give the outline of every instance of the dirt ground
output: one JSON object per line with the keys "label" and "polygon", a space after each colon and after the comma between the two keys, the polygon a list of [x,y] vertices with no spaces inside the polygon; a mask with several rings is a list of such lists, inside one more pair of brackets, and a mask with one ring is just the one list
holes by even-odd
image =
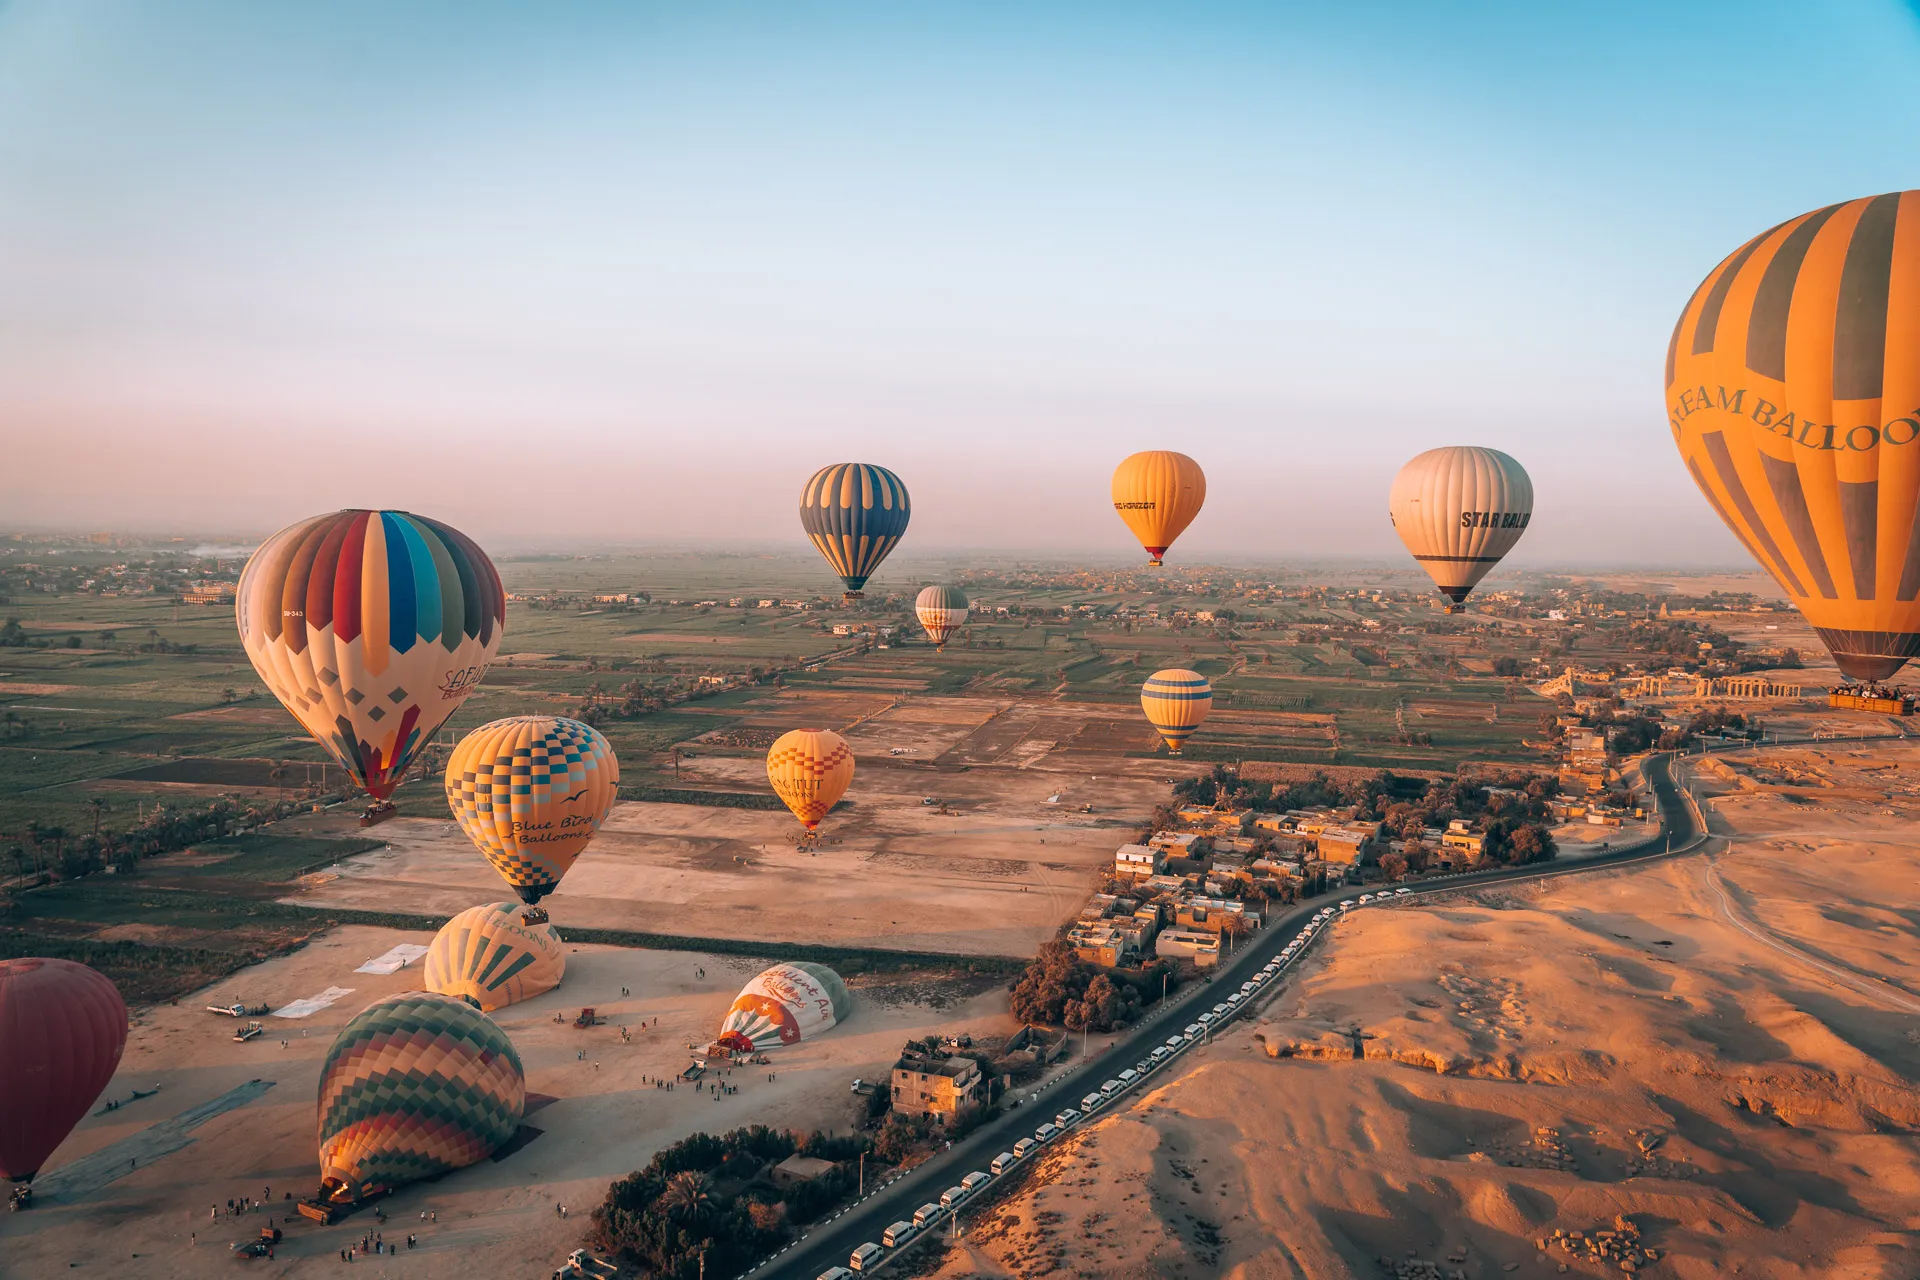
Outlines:
{"label": "dirt ground", "polygon": [[[821,1037],[775,1051],[772,1082],[750,1067],[729,1078],[741,1091],[718,1099],[683,1085],[670,1093],[642,1083],[642,1077],[672,1076],[688,1062],[687,1043],[711,1039],[737,990],[761,965],[743,958],[585,946],[569,948],[567,977],[560,989],[497,1014],[526,1066],[534,1140],[509,1156],[402,1190],[382,1204],[390,1220],[382,1227],[368,1212],[328,1228],[296,1218],[274,1262],[251,1262],[248,1275],[331,1275],[341,1249],[377,1228],[391,1240],[416,1232],[422,1247],[393,1257],[367,1258],[369,1276],[470,1278],[478,1261],[499,1277],[546,1276],[581,1239],[588,1214],[611,1180],[645,1164],[656,1149],[689,1134],[757,1123],[802,1129],[851,1127],[858,1102],[848,1086],[853,1077],[884,1077],[904,1040],[938,1030],[1004,1035],[1013,1029],[1003,989],[973,995],[908,979],[855,982],[852,1016]],[[138,1012],[120,1070],[102,1098],[125,1101],[135,1089],[161,1092],[83,1122],[40,1175],[49,1193],[27,1214],[0,1214],[0,1273],[10,1280],[69,1273],[195,1278],[235,1268],[226,1248],[290,1209],[282,1196],[311,1194],[318,1182],[313,1117],[320,1065],[332,1037],[353,1014],[378,997],[419,987],[419,965],[386,977],[354,973],[353,968],[400,942],[427,943],[430,935],[358,927],[336,930],[296,953],[261,964],[191,998]],[[211,1000],[285,1003],[332,987],[351,987],[351,994],[304,1021],[266,1017],[267,1036],[244,1045],[231,1041],[236,1022],[202,1011]],[[167,1134],[184,1116],[257,1078],[261,1096],[192,1128],[189,1143],[164,1155]],[[223,1214],[229,1197],[271,1195],[275,1206],[235,1219]],[[551,1019],[594,1004],[608,1024],[584,1031]],[[58,1194],[63,1170],[93,1170],[97,1189]],[[631,1045],[618,1041],[622,1026],[634,1028]]]}
{"label": "dirt ground", "polygon": [[[1920,858],[1912,805],[1834,798],[1817,814],[1769,789],[1722,784],[1727,796],[1709,802],[1715,829],[1731,833],[1713,854],[1517,890],[1466,892],[1433,905],[1356,913],[1244,1026],[1194,1054],[1192,1069],[1084,1134],[1021,1196],[985,1213],[940,1276],[1032,1275],[1306,1277],[1544,1274],[1621,1275],[1619,1264],[1555,1246],[1554,1232],[1617,1232],[1616,1215],[1631,1221],[1646,1275],[1681,1277],[1911,1277],[1920,1218],[1920,917],[1911,894]],[[1902,745],[1851,758],[1850,780],[1920,767],[1920,751]]]}

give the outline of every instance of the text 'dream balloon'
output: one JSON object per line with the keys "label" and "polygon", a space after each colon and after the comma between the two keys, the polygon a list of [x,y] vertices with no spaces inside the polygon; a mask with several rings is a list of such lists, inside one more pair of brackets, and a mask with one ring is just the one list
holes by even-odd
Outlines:
{"label": "text 'dream balloon'", "polygon": [[910,519],[910,497],[898,476],[882,467],[864,463],[843,463],[822,468],[807,481],[800,502],[800,517],[805,533],[844,581],[848,595],[858,595],[866,582],[904,535]]}
{"label": "text 'dream balloon'", "polygon": [[1142,686],[1141,705],[1148,721],[1166,742],[1171,753],[1179,754],[1187,740],[1208,716],[1212,707],[1213,693],[1209,680],[1198,672],[1184,669],[1166,669],[1154,673]]}
{"label": "text 'dream balloon'", "polygon": [[1443,595],[1457,606],[1515,545],[1531,522],[1534,492],[1526,471],[1515,459],[1495,449],[1467,446],[1450,446],[1425,451],[1408,462],[1396,476],[1389,494],[1389,515],[1397,534]]}
{"label": "text 'dream balloon'", "polygon": [[774,743],[767,756],[768,778],[775,792],[809,831],[813,830],[847,791],[854,774],[855,760],[850,748],[838,734],[822,730],[794,730],[783,735]]}
{"label": "text 'dream balloon'", "polygon": [[1664,393],[1670,426],[1686,468],[1718,516],[1790,596],[1849,678],[1883,680],[1920,652],[1920,303],[1920,191],[1904,191],[1832,205],[1786,221],[1736,249],[1705,278],[1685,307],[1669,344]]}
{"label": "text 'dream balloon'", "polygon": [[87,966],[61,959],[17,958],[0,960],[0,1174],[18,1183],[30,1180],[84,1116],[110,1082],[122,1057],[128,1029],[127,1010],[113,982]]}
{"label": "text 'dream balloon'", "polygon": [[449,807],[462,829],[510,886],[528,903],[536,902],[554,889],[606,819],[614,801],[619,778],[617,760],[606,738],[586,723],[562,717],[528,716],[491,721],[466,735],[451,754],[444,778]]}
{"label": "text 'dream balloon'", "polygon": [[565,950],[549,922],[527,923],[525,905],[509,901],[472,907],[454,916],[436,934],[425,957],[425,982],[429,991],[468,1000],[487,1013],[553,989],[565,977]]}
{"label": "text 'dream balloon'", "polygon": [[489,1017],[462,999],[433,993],[411,992],[380,1000],[353,1017],[335,1038],[323,1062],[318,1097],[318,1141],[323,1195],[345,1200],[467,1166],[485,1158],[514,1135],[525,1111],[525,1078],[521,1062],[509,1038]]}
{"label": "text 'dream balloon'", "polygon": [[918,594],[915,604],[916,617],[931,642],[942,647],[952,632],[964,623],[968,615],[969,604],[966,595],[956,587],[935,585],[926,587]]}
{"label": "text 'dream balloon'", "polygon": [[1151,565],[1160,565],[1166,551],[1199,513],[1206,497],[1206,479],[1198,463],[1182,453],[1156,450],[1132,454],[1121,463],[1112,476],[1111,493],[1114,508],[1149,555]]}
{"label": "text 'dream balloon'", "polygon": [[722,1023],[720,1039],[724,1042],[737,1038],[743,1042],[739,1047],[760,1050],[791,1044],[826,1031],[845,1019],[851,1007],[851,999],[843,980],[829,967],[811,962],[795,962],[776,965],[754,977],[739,993]]}
{"label": "text 'dream balloon'", "polygon": [[474,691],[498,648],[505,616],[505,596],[493,565],[473,541],[445,524],[405,512],[349,510],[302,521],[269,538],[251,557],[239,581],[236,604],[239,633],[249,658],[271,692],[375,799],[386,800],[419,750]]}

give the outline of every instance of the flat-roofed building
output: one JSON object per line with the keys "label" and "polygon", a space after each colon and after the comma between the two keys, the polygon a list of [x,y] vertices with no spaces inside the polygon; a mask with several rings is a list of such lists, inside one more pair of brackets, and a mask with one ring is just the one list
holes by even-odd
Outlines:
{"label": "flat-roofed building", "polygon": [[1166,858],[1165,850],[1143,845],[1130,843],[1121,846],[1115,851],[1114,866],[1115,878],[1144,879],[1157,875],[1164,871]]}
{"label": "flat-roofed building", "polygon": [[1346,864],[1365,864],[1375,860],[1378,830],[1378,824],[1347,824],[1322,827],[1317,836],[1317,852],[1321,860]]}
{"label": "flat-roofed building", "polygon": [[1155,942],[1156,956],[1165,959],[1189,959],[1199,968],[1210,968],[1218,964],[1220,956],[1220,939],[1217,933],[1186,929],[1167,929],[1160,933]]}
{"label": "flat-roofed building", "polygon": [[942,1117],[950,1116],[961,1107],[986,1101],[986,1077],[978,1062],[970,1057],[937,1057],[909,1051],[902,1054],[892,1072],[892,1108],[909,1115],[926,1114]]}

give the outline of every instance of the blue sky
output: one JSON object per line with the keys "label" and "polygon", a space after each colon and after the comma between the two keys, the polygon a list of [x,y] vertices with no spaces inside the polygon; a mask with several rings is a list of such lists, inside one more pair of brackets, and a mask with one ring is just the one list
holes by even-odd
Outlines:
{"label": "blue sky", "polygon": [[443,515],[490,539],[653,541],[793,537],[798,486],[818,464],[856,458],[894,467],[913,488],[921,547],[1125,549],[1104,491],[1113,462],[1138,447],[1182,448],[1209,469],[1211,499],[1179,550],[1192,558],[1396,554],[1384,494],[1400,461],[1438,443],[1506,448],[1531,469],[1541,509],[1516,560],[1742,563],[1678,464],[1661,412],[1659,374],[1673,318],[1713,262],[1758,230],[1818,204],[1916,183],[1920,24],[1898,3],[1597,5],[297,5],[0,1],[0,445],[0,524],[259,530],[338,505],[395,505]]}

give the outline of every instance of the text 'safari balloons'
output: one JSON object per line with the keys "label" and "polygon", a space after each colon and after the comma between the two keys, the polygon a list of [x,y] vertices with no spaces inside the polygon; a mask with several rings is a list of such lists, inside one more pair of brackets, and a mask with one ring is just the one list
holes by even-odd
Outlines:
{"label": "text 'safari balloons'", "polygon": [[773,789],[810,833],[847,791],[855,771],[854,755],[839,734],[822,730],[794,730],[783,735],[774,743],[767,756],[768,777]]}
{"label": "text 'safari balloons'", "polygon": [[303,521],[275,534],[252,555],[240,579],[236,603],[239,632],[247,654],[269,689],[376,801],[388,799],[419,750],[477,687],[499,646],[505,615],[505,596],[494,566],[475,543],[446,524],[399,511],[348,510]]}
{"label": "text 'safari balloons'", "polygon": [[425,984],[431,992],[464,999],[488,1013],[555,988],[565,976],[565,951],[551,924],[540,920],[540,912],[531,913],[536,921],[529,924],[527,907],[509,901],[472,907],[454,916],[436,934],[425,957]]}
{"label": "text 'safari balloons'", "polygon": [[0,1174],[16,1182],[28,1182],[66,1138],[111,1081],[124,1049],[128,1028],[127,1008],[109,978],[86,966],[59,958],[0,959]]}
{"label": "text 'safari balloons'", "polygon": [[460,827],[519,896],[530,905],[552,892],[603,823],[613,804],[619,780],[617,760],[606,738],[584,722],[558,717],[530,716],[494,720],[463,737],[450,757],[444,779],[449,806]]}
{"label": "text 'safari balloons'", "polygon": [[1111,494],[1115,510],[1147,551],[1150,565],[1162,565],[1164,553],[1199,513],[1206,497],[1206,479],[1198,463],[1186,455],[1169,451],[1147,451],[1131,455],[1120,464],[1112,477]]}
{"label": "text 'safari balloons'", "polygon": [[514,1136],[525,1111],[524,1067],[507,1035],[488,1017],[461,998],[414,991],[380,1000],[353,1017],[336,1037],[323,1062],[318,1099],[318,1136],[323,1198],[347,1201],[476,1163]]}
{"label": "text 'safari balloons'", "polygon": [[915,604],[916,616],[931,642],[942,649],[952,632],[964,623],[968,615],[969,604],[966,596],[957,587],[935,585],[926,587],[918,594]]}
{"label": "text 'safari balloons'", "polygon": [[866,582],[904,535],[910,519],[910,498],[899,477],[885,468],[865,463],[842,463],[822,468],[808,480],[801,496],[800,515],[804,531],[844,582],[848,597],[859,597]]}
{"label": "text 'safari balloons'", "polygon": [[846,1018],[851,1008],[851,997],[843,981],[831,968],[812,962],[791,962],[775,965],[756,976],[739,993],[723,1021],[719,1042],[744,1051],[757,1051],[792,1044],[824,1032]]}
{"label": "text 'safari balloons'", "polygon": [[1693,479],[1721,520],[1790,596],[1849,678],[1883,680],[1920,652],[1920,257],[1920,191],[1905,191],[1832,205],[1787,221],[1744,244],[1709,273],[1685,307],[1671,339],[1665,370],[1666,405],[1674,440]]}
{"label": "text 'safari balloons'", "polygon": [[1532,483],[1523,467],[1509,455],[1487,447],[1451,446],[1425,451],[1408,462],[1395,477],[1389,496],[1389,519],[1405,545],[1454,608],[1516,544],[1530,522],[1533,503]]}
{"label": "text 'safari balloons'", "polygon": [[1210,683],[1204,675],[1187,669],[1167,669],[1156,672],[1142,685],[1141,704],[1146,718],[1165,741],[1171,754],[1179,754],[1187,740],[1204,721],[1211,710],[1213,695]]}

